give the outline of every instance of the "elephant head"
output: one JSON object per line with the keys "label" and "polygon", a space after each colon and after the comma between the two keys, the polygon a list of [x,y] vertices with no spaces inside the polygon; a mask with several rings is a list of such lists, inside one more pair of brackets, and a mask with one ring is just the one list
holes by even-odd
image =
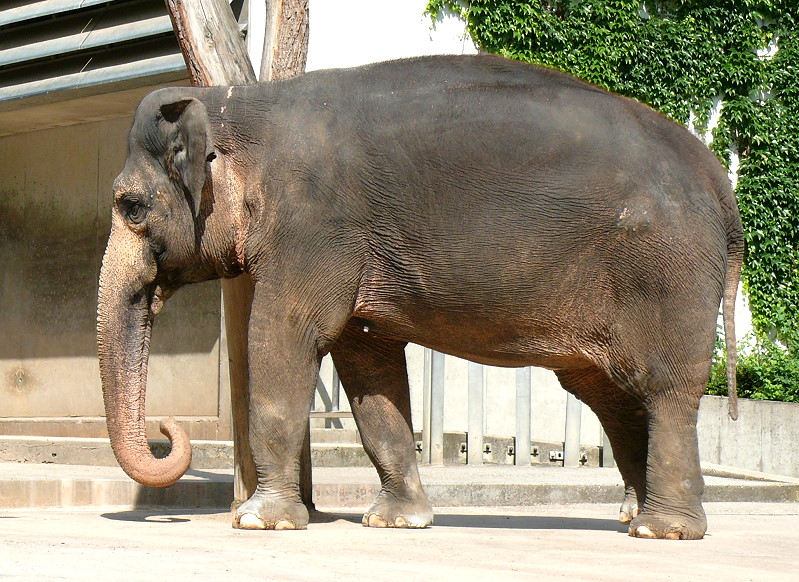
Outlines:
{"label": "elephant head", "polygon": [[97,322],[98,351],[107,424],[112,447],[120,465],[132,479],[149,486],[167,486],[180,479],[192,460],[187,434],[171,419],[162,423],[161,430],[172,442],[172,452],[164,459],[155,459],[148,446],[145,433],[145,397],[150,339],[153,319],[167,298],[183,284],[220,277],[220,273],[206,239],[221,240],[218,236],[208,236],[209,209],[213,206],[210,163],[214,158],[211,130],[206,108],[189,89],[167,89],[150,94],[139,106],[130,132],[128,157],[123,170],[113,184],[112,227],[100,274]]}

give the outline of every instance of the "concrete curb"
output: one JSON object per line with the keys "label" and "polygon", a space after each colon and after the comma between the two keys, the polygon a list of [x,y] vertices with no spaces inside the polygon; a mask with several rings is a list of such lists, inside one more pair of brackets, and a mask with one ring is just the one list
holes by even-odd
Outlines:
{"label": "concrete curb", "polygon": [[708,463],[702,463],[702,470],[704,475],[709,476],[732,478],[759,481],[763,481],[795,484],[799,484],[799,478],[755,471]]}
{"label": "concrete curb", "polygon": [[[233,496],[232,471],[190,471],[174,485],[164,488],[146,488],[130,480],[119,468],[42,464],[0,463],[0,509],[100,507],[144,508],[149,507],[228,509]],[[617,503],[622,499],[623,489],[618,471],[612,469],[590,468],[570,469],[546,467],[467,466],[421,467],[419,472],[433,506],[516,506],[569,503]],[[365,509],[379,492],[379,480],[372,468],[335,468],[315,467],[314,472],[314,500],[318,507]],[[711,477],[706,477],[705,501],[748,502],[799,502],[799,484]]]}
{"label": "concrete curb", "polygon": [[[107,438],[16,436],[0,436],[0,463],[17,462],[114,467],[119,466]],[[360,444],[352,442],[314,442],[312,450],[313,466],[345,466],[370,467],[371,463]],[[192,456],[191,469],[198,470],[230,469],[233,465],[233,441],[221,441],[192,440]],[[170,448],[168,440],[148,440],[151,449],[156,456],[165,456]]]}

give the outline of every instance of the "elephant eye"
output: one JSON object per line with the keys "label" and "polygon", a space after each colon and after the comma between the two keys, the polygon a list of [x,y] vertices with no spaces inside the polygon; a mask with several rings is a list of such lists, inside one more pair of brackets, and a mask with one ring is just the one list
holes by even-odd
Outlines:
{"label": "elephant eye", "polygon": [[121,210],[124,216],[133,224],[140,224],[145,220],[149,212],[149,208],[138,200],[127,198],[123,198],[121,201]]}
{"label": "elephant eye", "polygon": [[134,223],[137,224],[141,223],[146,217],[149,210],[144,206],[140,204],[133,204],[130,208],[127,214],[129,220]]}

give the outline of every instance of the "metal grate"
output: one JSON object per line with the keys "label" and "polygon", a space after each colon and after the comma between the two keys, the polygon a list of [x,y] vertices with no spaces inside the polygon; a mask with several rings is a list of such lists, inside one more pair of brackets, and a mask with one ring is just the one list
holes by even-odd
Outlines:
{"label": "metal grate", "polygon": [[[0,103],[50,94],[55,92],[96,87],[94,93],[103,92],[100,86],[124,83],[126,87],[143,86],[186,78],[185,66],[163,0],[48,0],[33,2],[12,2],[7,4],[16,6],[0,11]],[[235,13],[240,14],[243,0],[231,3]]]}

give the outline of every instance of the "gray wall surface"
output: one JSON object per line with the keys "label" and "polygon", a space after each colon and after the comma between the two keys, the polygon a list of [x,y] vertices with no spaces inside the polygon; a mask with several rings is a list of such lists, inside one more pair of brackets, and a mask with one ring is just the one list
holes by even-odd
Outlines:
{"label": "gray wall surface", "polygon": [[712,396],[703,396],[700,407],[698,426],[700,457],[702,462],[711,463],[748,470],[799,478],[799,404],[739,399],[739,419],[732,422],[727,413],[727,398]]}
{"label": "gray wall surface", "polygon": [[[95,336],[96,301],[99,270],[110,227],[111,184],[123,166],[127,151],[126,138],[132,119],[127,117],[18,134],[0,138],[0,332],[0,420],[40,418],[95,417],[103,414]],[[166,415],[216,417],[220,413],[219,380],[220,291],[218,282],[193,286],[179,292],[166,306],[154,327],[147,407],[148,416]]]}

